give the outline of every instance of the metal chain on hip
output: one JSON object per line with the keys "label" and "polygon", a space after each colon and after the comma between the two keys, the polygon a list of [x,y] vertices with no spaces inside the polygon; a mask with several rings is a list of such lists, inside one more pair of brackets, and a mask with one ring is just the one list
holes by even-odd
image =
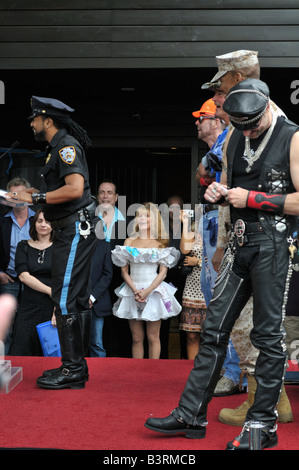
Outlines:
{"label": "metal chain on hip", "polygon": [[235,240],[235,234],[233,230],[230,235],[230,239],[223,258],[220,265],[219,271],[214,284],[214,289],[223,282],[222,290],[215,296],[213,296],[210,302],[214,301],[220,297],[225,289],[229,278],[229,274],[231,271],[234,263],[236,250],[235,245],[234,238]]}

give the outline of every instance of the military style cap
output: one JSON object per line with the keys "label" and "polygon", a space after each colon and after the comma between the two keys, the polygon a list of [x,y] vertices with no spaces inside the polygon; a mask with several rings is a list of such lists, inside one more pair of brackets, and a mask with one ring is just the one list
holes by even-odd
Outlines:
{"label": "military style cap", "polygon": [[56,99],[40,97],[36,96],[32,96],[31,100],[31,104],[32,112],[28,119],[32,119],[37,116],[40,115],[58,116],[65,117],[71,113],[75,111],[75,110],[71,108],[67,105],[60,101]]}
{"label": "military style cap", "polygon": [[270,93],[267,84],[257,79],[246,79],[234,86],[229,92],[223,105],[223,109],[228,115],[231,122],[235,128],[243,131],[252,129],[256,127],[259,121],[266,111],[270,99],[269,97]]}
{"label": "military style cap", "polygon": [[251,66],[259,63],[258,58],[258,51],[242,50],[238,50],[220,56],[216,56],[218,67],[218,71],[211,81],[203,84],[201,88],[204,89],[212,89],[219,88],[221,84],[220,79],[225,74],[230,71],[239,69],[239,68]]}

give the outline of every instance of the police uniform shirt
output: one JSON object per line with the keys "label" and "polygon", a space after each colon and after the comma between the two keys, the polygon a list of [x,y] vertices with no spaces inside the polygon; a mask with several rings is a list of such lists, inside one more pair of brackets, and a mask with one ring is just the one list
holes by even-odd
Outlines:
{"label": "police uniform shirt", "polygon": [[49,145],[49,151],[47,156],[45,165],[41,170],[40,174],[42,182],[40,190],[42,194],[49,191],[53,191],[65,185],[65,177],[70,174],[81,174],[84,178],[84,191],[82,197],[78,199],[59,204],[46,204],[43,209],[45,214],[45,218],[50,221],[61,219],[72,214],[77,210],[86,206],[91,203],[91,198],[89,182],[89,173],[84,151],[82,147],[76,139],[68,134],[65,129],[61,129],[54,136]]}

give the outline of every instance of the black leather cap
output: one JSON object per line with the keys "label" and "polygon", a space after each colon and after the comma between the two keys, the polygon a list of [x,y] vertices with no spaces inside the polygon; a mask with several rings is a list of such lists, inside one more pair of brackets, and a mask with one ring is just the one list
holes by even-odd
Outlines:
{"label": "black leather cap", "polygon": [[240,130],[249,130],[256,127],[259,121],[265,112],[268,106],[270,93],[267,84],[257,79],[246,79],[234,86],[230,91],[223,105],[223,109],[228,115],[234,127]]}

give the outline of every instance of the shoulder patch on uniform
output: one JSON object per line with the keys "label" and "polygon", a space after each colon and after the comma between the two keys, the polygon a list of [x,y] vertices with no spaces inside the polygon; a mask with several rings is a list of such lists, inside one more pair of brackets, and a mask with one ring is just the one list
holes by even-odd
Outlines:
{"label": "shoulder patch on uniform", "polygon": [[71,146],[69,146],[62,148],[59,152],[59,154],[62,160],[68,164],[72,164],[75,159],[76,155],[76,152],[75,147]]}

